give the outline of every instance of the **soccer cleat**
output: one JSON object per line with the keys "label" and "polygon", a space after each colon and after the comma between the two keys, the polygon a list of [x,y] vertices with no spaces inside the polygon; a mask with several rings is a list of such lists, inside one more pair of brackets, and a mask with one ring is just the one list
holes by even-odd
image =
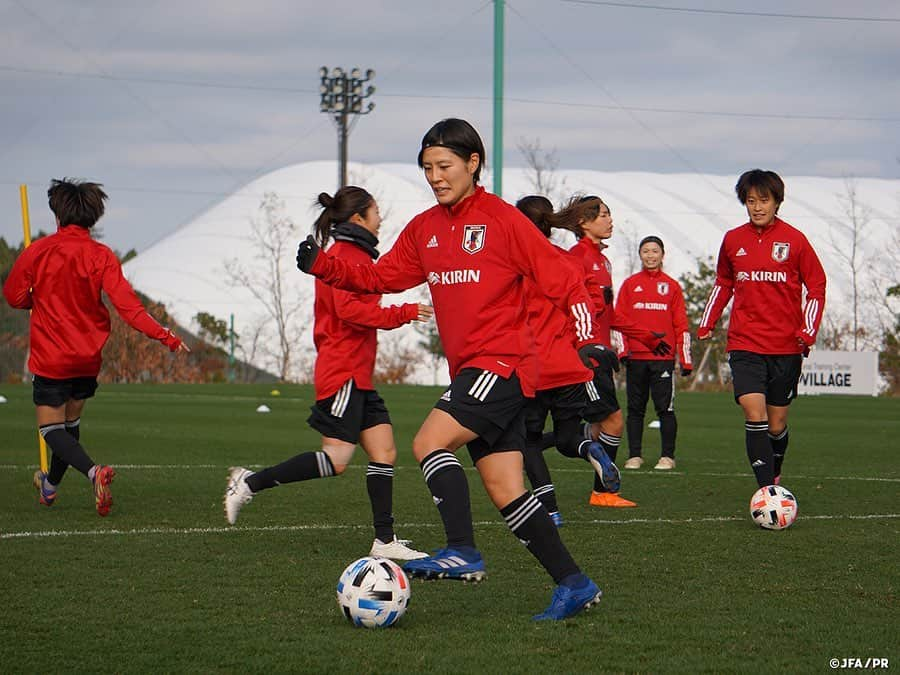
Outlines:
{"label": "soccer cleat", "polygon": [[617,492],[620,487],[620,474],[618,469],[599,442],[590,442],[587,446],[587,457],[597,473],[604,488],[612,492]]}
{"label": "soccer cleat", "polygon": [[563,517],[559,511],[554,511],[549,513],[551,519],[553,523],[557,529],[563,527],[564,523]]}
{"label": "soccer cleat", "polygon": [[624,469],[633,470],[640,469],[645,461],[639,456],[635,456],[628,459],[624,465]]}
{"label": "soccer cleat", "polygon": [[113,502],[111,492],[109,486],[116,474],[113,468],[107,465],[97,465],[93,480],[93,484],[96,509],[99,516],[104,517],[109,514]]}
{"label": "soccer cleat", "polygon": [[635,507],[638,505],[634,502],[620,497],[618,493],[608,492],[600,492],[592,491],[589,502],[591,506],[604,507]]}
{"label": "soccer cleat", "polygon": [[674,458],[664,456],[659,459],[657,464],[654,467],[655,470],[671,470],[675,468],[675,462]]}
{"label": "soccer cleat", "polygon": [[227,486],[223,502],[226,518],[228,523],[233,525],[236,521],[241,508],[252,500],[254,493],[246,482],[246,478],[254,473],[242,467],[231,467],[228,479]]}
{"label": "soccer cleat", "polygon": [[534,616],[533,620],[539,621],[544,620],[564,620],[600,602],[603,593],[592,580],[583,574],[579,574],[574,585],[559,584],[554,591],[550,604],[546,610],[540,614]]}
{"label": "soccer cleat", "polygon": [[57,497],[56,490],[52,488],[48,489],[46,486],[50,484],[45,481],[47,474],[38,469],[34,474],[33,480],[33,484],[38,493],[39,503],[48,506],[52,506]]}
{"label": "soccer cleat", "polygon": [[478,582],[486,577],[485,567],[481,554],[473,548],[471,553],[466,553],[457,549],[449,548],[437,550],[434,555],[419,559],[406,562],[403,566],[403,570],[410,576],[428,579],[448,579]]}
{"label": "soccer cleat", "polygon": [[386,543],[379,539],[375,539],[370,550],[370,556],[376,557],[389,558],[395,560],[415,560],[428,557],[427,553],[413,549],[408,546],[410,540],[400,540],[395,535],[392,540]]}

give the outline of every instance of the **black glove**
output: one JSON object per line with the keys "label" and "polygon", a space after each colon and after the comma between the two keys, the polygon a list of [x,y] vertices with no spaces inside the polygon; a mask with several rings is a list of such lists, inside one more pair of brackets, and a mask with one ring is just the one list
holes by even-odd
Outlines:
{"label": "black glove", "polygon": [[587,344],[578,349],[579,356],[586,367],[593,370],[596,367],[609,371],[619,372],[619,361],[614,351],[600,344]]}
{"label": "black glove", "polygon": [[688,367],[682,367],[680,373],[682,377],[689,377],[692,373],[692,368]]}
{"label": "black glove", "polygon": [[309,235],[306,239],[299,244],[296,259],[298,269],[306,273],[310,272],[319,253],[320,249],[313,236]]}
{"label": "black glove", "polygon": [[612,305],[614,298],[613,291],[612,287],[604,286],[603,289],[603,298],[606,305]]}
{"label": "black glove", "polygon": [[670,345],[662,339],[666,333],[656,332],[652,332],[652,335],[659,340],[655,347],[651,350],[654,355],[659,356],[666,356],[672,353],[672,349]]}

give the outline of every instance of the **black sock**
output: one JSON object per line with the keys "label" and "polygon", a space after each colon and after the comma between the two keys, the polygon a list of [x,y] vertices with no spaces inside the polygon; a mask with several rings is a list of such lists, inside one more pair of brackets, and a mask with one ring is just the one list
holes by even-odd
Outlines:
{"label": "black sock", "polygon": [[246,481],[249,486],[254,493],[282,484],[325,477],[334,476],[334,468],[329,456],[324,452],[318,451],[299,454],[277,465],[266,468],[249,476]]}
{"label": "black sock", "polygon": [[784,459],[789,441],[789,436],[788,427],[787,426],[779,433],[774,435],[770,433],[768,435],[772,446],[773,456],[773,472],[775,476],[780,476]]}
{"label": "black sock", "polygon": [[[612,461],[615,463],[618,449],[622,438],[605,432],[600,432],[598,441]],[[610,492],[602,484],[599,476],[595,472],[594,479],[594,492]]]}
{"label": "black sock", "polygon": [[[57,487],[63,478],[65,473],[69,466],[62,458],[51,452],[51,458],[47,476],[47,482]],[[65,420],[65,429],[75,440],[80,442],[80,417],[73,420]]]}
{"label": "black sock", "polygon": [[87,476],[94,463],[80,444],[71,434],[66,431],[64,423],[41,425],[39,432],[49,446],[55,458],[57,457],[66,464],[74,467],[83,474]]}
{"label": "black sock", "polygon": [[524,452],[524,468],[534,494],[544,506],[549,513],[559,511],[552,479],[541,448],[541,435],[529,436],[526,440],[526,448]]}
{"label": "black sock", "polygon": [[628,439],[629,457],[640,457],[642,454],[642,440],[644,424],[644,414],[629,413],[626,422],[626,427]]}
{"label": "black sock", "polygon": [[528,549],[558,584],[567,576],[580,573],[580,569],[563,543],[549,515],[535,496],[527,492],[499,510],[512,532]]}
{"label": "black sock", "polygon": [[674,412],[670,411],[664,411],[659,414],[661,437],[661,456],[666,457],[674,458],[676,437],[677,433],[677,421]]}
{"label": "black sock", "polygon": [[475,548],[475,544],[468,482],[460,462],[453,453],[445,449],[438,449],[426,456],[420,464],[426,482],[443,521],[448,547],[455,548],[462,546]]}
{"label": "black sock", "polygon": [[394,467],[389,464],[374,462],[370,461],[367,467],[366,480],[367,489],[372,509],[375,537],[386,544],[394,539],[392,508],[392,485],[394,473]]}
{"label": "black sock", "polygon": [[768,437],[768,421],[745,421],[745,427],[746,449],[748,458],[760,487],[772,485],[774,481],[772,445]]}
{"label": "black sock", "polygon": [[541,449],[544,450],[554,447],[556,447],[556,438],[554,432],[547,432],[542,435],[541,442]]}

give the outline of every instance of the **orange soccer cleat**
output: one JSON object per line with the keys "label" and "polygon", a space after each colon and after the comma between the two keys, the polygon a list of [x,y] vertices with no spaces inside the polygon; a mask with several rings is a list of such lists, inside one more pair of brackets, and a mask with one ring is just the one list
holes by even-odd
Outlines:
{"label": "orange soccer cleat", "polygon": [[635,507],[638,505],[634,502],[623,498],[618,493],[608,492],[600,492],[592,491],[589,502],[591,506],[604,507]]}
{"label": "orange soccer cleat", "polygon": [[111,492],[109,486],[115,476],[115,472],[112,467],[105,465],[98,465],[93,480],[93,485],[95,498],[96,508],[98,515],[105,517],[110,511],[113,502]]}

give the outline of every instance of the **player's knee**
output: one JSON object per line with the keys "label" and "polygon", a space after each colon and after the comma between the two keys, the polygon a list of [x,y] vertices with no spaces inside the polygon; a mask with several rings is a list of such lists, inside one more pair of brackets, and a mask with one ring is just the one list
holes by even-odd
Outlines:
{"label": "player's knee", "polygon": [[328,457],[332,464],[334,471],[334,475],[339,475],[343,474],[349,464],[356,446],[349,444],[331,445],[323,446],[322,450]]}

